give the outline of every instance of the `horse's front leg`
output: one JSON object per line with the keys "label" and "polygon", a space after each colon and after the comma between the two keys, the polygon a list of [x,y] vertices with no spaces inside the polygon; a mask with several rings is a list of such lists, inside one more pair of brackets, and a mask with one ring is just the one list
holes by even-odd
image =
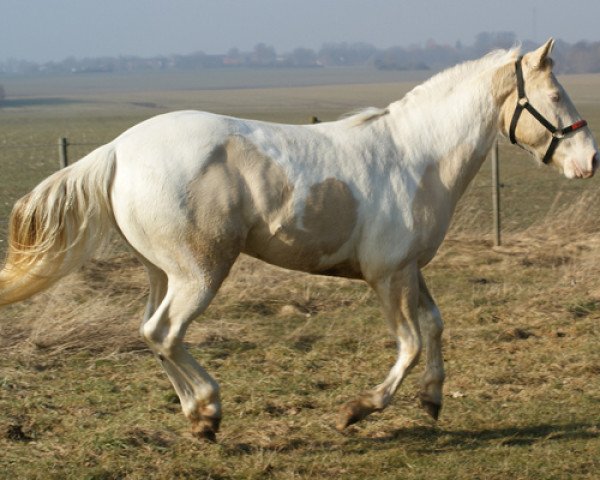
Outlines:
{"label": "horse's front leg", "polygon": [[421,389],[419,395],[422,407],[437,421],[442,404],[444,378],[445,378],[441,339],[443,331],[443,322],[439,310],[426,285],[423,276],[419,272],[419,305],[418,309],[419,321],[426,347],[426,364],[424,373],[421,380]]}
{"label": "horse's front leg", "polygon": [[393,334],[397,340],[398,352],[397,360],[385,380],[373,389],[363,393],[358,398],[347,403],[342,407],[336,427],[340,430],[364,418],[375,411],[380,411],[389,405],[394,394],[403,380],[417,362],[421,351],[421,340],[418,317],[419,290],[419,271],[415,262],[404,268],[376,281],[372,285],[379,297]]}

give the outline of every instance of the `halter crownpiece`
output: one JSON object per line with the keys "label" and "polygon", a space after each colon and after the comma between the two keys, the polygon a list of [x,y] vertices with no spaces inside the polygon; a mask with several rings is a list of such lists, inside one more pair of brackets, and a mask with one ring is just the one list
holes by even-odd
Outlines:
{"label": "halter crownpiece", "polygon": [[511,122],[509,132],[509,137],[512,144],[518,144],[515,134],[517,124],[523,109],[528,110],[534,118],[546,128],[552,135],[552,139],[542,160],[544,164],[549,164],[558,145],[559,141],[569,134],[586,126],[588,121],[582,119],[566,127],[559,129],[550,122],[537,110],[530,104],[525,93],[524,79],[522,69],[522,56],[520,56],[515,64],[517,83],[518,101]]}

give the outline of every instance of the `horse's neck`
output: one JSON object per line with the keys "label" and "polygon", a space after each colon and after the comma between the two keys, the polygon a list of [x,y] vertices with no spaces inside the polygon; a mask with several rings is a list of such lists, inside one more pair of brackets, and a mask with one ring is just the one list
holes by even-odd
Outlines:
{"label": "horse's neck", "polygon": [[433,160],[437,165],[441,181],[455,202],[460,198],[479,170],[492,146],[497,134],[497,115],[496,110],[488,106],[479,105],[474,110],[471,117],[465,116],[465,120],[447,131],[447,144],[445,150],[441,151],[437,159]]}
{"label": "horse's neck", "polygon": [[[421,144],[420,155],[413,160],[422,167],[423,172],[435,170],[439,180],[454,202],[458,200],[481,166],[495,139],[498,129],[499,107],[491,91],[492,85],[491,72],[488,86],[487,74],[477,80],[471,79],[451,89],[449,95],[444,96],[440,95],[437,99],[426,99],[422,106],[416,101],[403,106],[408,111],[397,114],[404,118],[398,123],[405,129],[408,121],[413,138],[418,138]],[[402,138],[402,131],[397,131],[398,138]]]}

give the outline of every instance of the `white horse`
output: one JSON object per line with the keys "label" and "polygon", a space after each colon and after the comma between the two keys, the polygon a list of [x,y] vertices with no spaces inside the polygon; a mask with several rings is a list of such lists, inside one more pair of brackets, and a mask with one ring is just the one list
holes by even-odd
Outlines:
{"label": "white horse", "polygon": [[551,39],[545,45],[521,58],[517,49],[495,52],[440,73],[385,109],[372,109],[338,121],[304,126],[282,125],[189,111],[164,114],[140,123],[73,165],[49,177],[16,204],[11,215],[8,256],[0,277],[0,305],[22,300],[43,289],[77,267],[90,256],[112,224],[145,264],[150,282],[150,293],[140,333],[162,362],[197,436],[214,440],[222,416],[218,383],[185,351],[182,341],[189,323],[207,308],[240,252],[279,266],[318,274],[364,279],[378,294],[398,346],[398,358],[384,382],[344,405],[337,425],[339,430],[385,407],[420,356],[423,338],[428,350],[419,398],[427,412],[437,419],[441,407],[444,372],[441,348],[442,320],[421,273],[441,245],[459,198],[482,164],[498,132],[510,137],[534,156],[558,167],[569,179],[591,177],[596,167],[597,144],[552,72]]}

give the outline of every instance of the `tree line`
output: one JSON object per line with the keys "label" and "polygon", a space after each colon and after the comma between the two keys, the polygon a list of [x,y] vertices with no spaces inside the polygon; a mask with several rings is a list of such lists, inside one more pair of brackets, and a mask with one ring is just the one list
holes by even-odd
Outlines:
{"label": "tree line", "polygon": [[[436,71],[466,60],[477,58],[494,49],[512,47],[519,42],[513,32],[482,32],[476,36],[472,45],[463,45],[460,41],[452,45],[438,43],[433,40],[418,45],[402,46],[379,49],[367,43],[327,43],[317,50],[299,47],[289,52],[279,53],[275,48],[264,43],[258,43],[250,52],[234,48],[223,54],[210,54],[200,51],[191,54],[148,57],[128,56],[77,59],[72,57],[56,62],[40,63],[10,59],[0,63],[0,74],[87,73],[168,70],[191,70],[211,68],[262,67],[328,67],[363,66],[386,70],[429,70]],[[600,42],[581,41],[573,44],[557,40],[554,55],[559,73],[600,73]],[[523,50],[529,50],[538,46],[533,41],[523,41]]]}

